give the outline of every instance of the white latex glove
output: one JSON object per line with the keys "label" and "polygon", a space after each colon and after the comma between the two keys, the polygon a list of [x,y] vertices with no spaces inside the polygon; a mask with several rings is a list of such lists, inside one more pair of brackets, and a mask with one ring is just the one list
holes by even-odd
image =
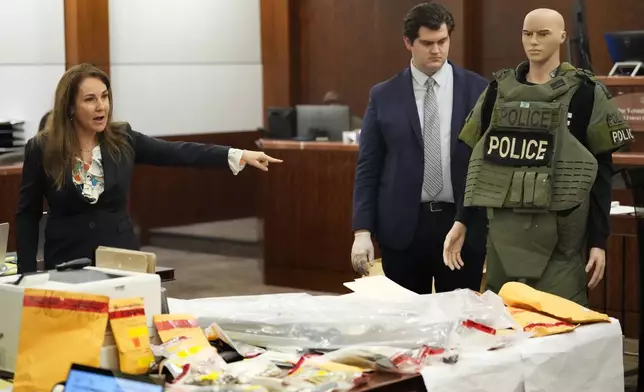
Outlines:
{"label": "white latex glove", "polygon": [[467,229],[462,223],[457,221],[447,235],[444,244],[443,256],[445,265],[453,271],[455,269],[460,269],[465,265],[461,257],[461,252],[466,235]]}
{"label": "white latex glove", "polygon": [[371,233],[368,231],[360,231],[355,233],[351,254],[352,265],[355,272],[356,272],[362,276],[367,276],[369,273],[369,267],[373,265],[374,255],[374,247],[371,238]]}

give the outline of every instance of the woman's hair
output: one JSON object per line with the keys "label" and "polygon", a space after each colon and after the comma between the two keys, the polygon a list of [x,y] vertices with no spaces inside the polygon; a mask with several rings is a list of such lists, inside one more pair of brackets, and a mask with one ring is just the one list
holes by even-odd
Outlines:
{"label": "woman's hair", "polygon": [[90,64],[79,64],[67,70],[60,80],[56,89],[54,107],[47,120],[44,130],[36,136],[36,142],[43,146],[43,164],[46,174],[52,179],[55,189],[60,189],[65,185],[66,171],[70,171],[75,158],[80,156],[80,147],[74,126],[75,104],[80,85],[86,78],[96,78],[101,80],[107,88],[110,107],[107,117],[106,129],[99,136],[100,142],[104,144],[108,152],[115,160],[119,160],[122,155],[131,155],[132,149],[124,126],[112,122],[113,101],[109,78],[104,72]]}

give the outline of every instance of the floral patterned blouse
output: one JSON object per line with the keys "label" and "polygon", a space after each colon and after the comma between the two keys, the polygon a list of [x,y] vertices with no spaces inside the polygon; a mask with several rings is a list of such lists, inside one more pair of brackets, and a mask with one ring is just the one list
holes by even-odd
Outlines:
{"label": "floral patterned blouse", "polygon": [[81,158],[77,157],[72,170],[72,174],[74,185],[78,188],[85,200],[91,204],[95,204],[104,189],[104,181],[101,150],[99,145],[92,149],[92,159],[90,164],[84,162]]}
{"label": "floral patterned blouse", "polygon": [[[86,201],[91,204],[96,204],[104,189],[104,179],[101,150],[99,144],[92,149],[92,158],[91,163],[85,163],[81,158],[77,157],[72,169],[73,184],[77,187]],[[228,162],[230,170],[236,175],[245,167],[246,163],[241,160],[243,150],[230,148],[228,154]]]}

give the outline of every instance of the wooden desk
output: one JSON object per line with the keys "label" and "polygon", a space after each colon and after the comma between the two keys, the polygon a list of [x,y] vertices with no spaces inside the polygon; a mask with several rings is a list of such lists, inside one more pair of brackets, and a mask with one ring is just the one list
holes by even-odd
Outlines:
{"label": "wooden desk", "polygon": [[10,251],[15,251],[15,215],[17,210],[19,197],[19,192],[22,173],[22,164],[17,165],[7,166],[0,166],[0,222],[8,222],[10,226],[9,240],[7,250]]}
{"label": "wooden desk", "polygon": [[331,142],[305,142],[262,140],[258,143],[267,154],[285,161],[283,165],[271,169],[261,178],[262,191],[259,203],[260,215],[263,220],[263,243],[264,253],[263,276],[266,284],[322,291],[344,293],[349,291],[341,284],[357,277],[351,268],[350,253],[353,240],[352,227],[352,200],[354,176],[358,146]]}
{"label": "wooden desk", "polygon": [[644,88],[644,76],[629,77],[623,76],[598,76],[598,80],[604,84],[615,94],[626,93],[631,92],[635,92],[639,91]]}

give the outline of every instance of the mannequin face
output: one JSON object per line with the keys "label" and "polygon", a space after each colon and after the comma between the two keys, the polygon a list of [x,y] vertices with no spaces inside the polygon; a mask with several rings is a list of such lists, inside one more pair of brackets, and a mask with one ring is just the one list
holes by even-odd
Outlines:
{"label": "mannequin face", "polygon": [[565,42],[566,36],[563,19],[556,11],[550,10],[535,10],[527,15],[524,21],[523,30],[523,42],[524,50],[528,59],[532,62],[537,63],[545,63],[555,56],[559,57],[560,46]]}

